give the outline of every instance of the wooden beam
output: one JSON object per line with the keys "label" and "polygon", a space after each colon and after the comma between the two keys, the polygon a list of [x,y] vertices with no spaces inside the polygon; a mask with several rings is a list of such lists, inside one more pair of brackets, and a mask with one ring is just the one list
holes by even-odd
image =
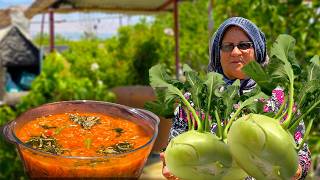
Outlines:
{"label": "wooden beam", "polygon": [[[123,9],[119,8],[109,8],[95,7],[85,8],[79,7],[81,8],[68,8],[62,9],[64,8],[54,9],[55,14],[56,13],[65,13],[84,12],[108,12],[112,13],[112,12],[116,13],[133,14],[144,14],[159,13],[165,10],[151,9],[133,8],[127,8]],[[37,13],[47,13],[50,11],[47,9],[45,9],[40,12]],[[172,10],[167,10],[168,12],[172,12]]]}
{"label": "wooden beam", "polygon": [[41,49],[43,45],[43,40],[44,30],[45,16],[45,14],[42,14],[41,24],[40,29],[40,45]]}
{"label": "wooden beam", "polygon": [[26,18],[30,19],[34,16],[38,14],[42,14],[40,13],[44,10],[42,9],[47,9],[53,4],[59,0],[36,0],[24,13]]}
{"label": "wooden beam", "polygon": [[157,10],[161,11],[168,7],[170,4],[174,3],[175,0],[167,0],[166,2],[157,8]]}

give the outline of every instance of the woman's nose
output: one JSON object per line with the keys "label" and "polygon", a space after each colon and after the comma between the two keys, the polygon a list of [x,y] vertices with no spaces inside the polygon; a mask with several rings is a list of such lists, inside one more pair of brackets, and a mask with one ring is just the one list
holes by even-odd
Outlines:
{"label": "woman's nose", "polygon": [[231,52],[231,54],[229,55],[234,56],[238,56],[242,54],[242,52],[236,45]]}

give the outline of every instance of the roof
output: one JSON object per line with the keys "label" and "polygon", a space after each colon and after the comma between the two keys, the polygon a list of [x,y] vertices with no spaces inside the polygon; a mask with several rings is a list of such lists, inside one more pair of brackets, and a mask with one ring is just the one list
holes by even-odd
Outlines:
{"label": "roof", "polygon": [[[17,25],[18,22],[19,26],[21,22],[25,22],[26,19],[23,14],[25,10],[25,8],[20,6],[12,6],[12,7],[5,9],[0,9],[0,29],[1,29],[14,24],[15,25]],[[25,27],[20,27],[23,28],[27,28]]]}
{"label": "roof", "polygon": [[12,67],[25,66],[30,66],[39,65],[39,50],[37,46],[31,41],[29,36],[20,28],[17,26],[11,25],[0,30],[0,62],[2,66],[4,66],[3,65]]}
{"label": "roof", "polygon": [[48,12],[50,8],[54,9],[54,12],[62,13],[81,12],[102,12],[115,13],[134,14],[138,14],[153,13],[163,11],[172,11],[174,7],[174,0],[37,0],[26,10],[25,14],[29,19],[38,14],[44,13]]}
{"label": "roof", "polygon": [[21,28],[17,26],[13,25],[9,25],[4,28],[1,28],[0,31],[0,43],[4,37],[13,29],[15,29],[21,33],[25,39],[35,46],[36,48],[36,46],[32,41],[32,39],[27,32],[26,32]]}

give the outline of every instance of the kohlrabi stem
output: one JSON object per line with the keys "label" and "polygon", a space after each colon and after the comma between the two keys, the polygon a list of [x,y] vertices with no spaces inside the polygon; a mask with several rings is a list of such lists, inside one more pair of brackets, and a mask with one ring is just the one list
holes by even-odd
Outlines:
{"label": "kohlrabi stem", "polygon": [[283,122],[282,127],[285,129],[287,129],[290,124],[292,118],[292,114],[294,102],[294,78],[290,81],[289,94],[289,102],[288,111],[288,115],[285,121]]}
{"label": "kohlrabi stem", "polygon": [[[208,108],[204,118],[204,131],[208,131],[209,129],[209,125],[210,127],[209,122],[209,110]],[[207,103],[210,104],[210,103],[211,102]],[[209,105],[208,107],[210,107]]]}
{"label": "kohlrabi stem", "polygon": [[194,129],[192,121],[190,118],[190,111],[189,113],[188,109],[184,109],[185,112],[187,117],[188,125],[188,130],[190,130]]}
{"label": "kohlrabi stem", "polygon": [[218,129],[218,137],[222,139],[222,137],[223,133],[222,135],[223,132],[221,124],[221,120],[218,113],[217,108],[214,112],[215,118],[217,123]]}
{"label": "kohlrabi stem", "polygon": [[309,134],[312,127],[312,126],[314,119],[315,118],[311,119],[311,121],[309,123],[303,138],[301,142],[298,147],[298,151],[299,150],[302,148],[305,141],[308,137]]}
{"label": "kohlrabi stem", "polygon": [[194,119],[196,120],[197,124],[197,131],[202,132],[203,132],[203,127],[201,121],[199,119],[198,115],[197,115],[195,110],[182,94],[180,97],[184,105],[186,105],[186,106],[192,114]]}
{"label": "kohlrabi stem", "polygon": [[228,130],[230,127],[235,118],[239,115],[242,109],[241,106],[236,110],[236,111],[229,121],[228,122],[224,130],[223,137],[223,139],[227,137]]}
{"label": "kohlrabi stem", "polygon": [[208,116],[209,118],[209,114],[207,111],[205,115],[205,119],[204,122],[205,120],[204,125],[204,129],[205,131],[209,131],[209,120]]}
{"label": "kohlrabi stem", "polygon": [[208,125],[209,126],[212,124],[209,124],[209,115],[211,104],[212,92],[212,90],[209,94],[208,98],[207,111],[205,114],[205,128],[204,126],[205,131],[208,131],[209,129]]}
{"label": "kohlrabi stem", "polygon": [[287,101],[287,99],[289,98],[285,97],[283,102],[280,107],[277,113],[274,117],[274,119],[278,119],[281,115],[286,105]]}
{"label": "kohlrabi stem", "polygon": [[305,98],[307,93],[304,93],[300,99],[299,98],[299,103],[296,105],[299,107],[301,107],[301,103],[303,102]]}
{"label": "kohlrabi stem", "polygon": [[278,121],[282,121],[284,117],[287,113],[288,112],[288,108],[284,111],[283,112],[277,119]]}
{"label": "kohlrabi stem", "polygon": [[300,121],[307,115],[315,108],[320,104],[320,100],[317,101],[317,102],[312,105],[312,107],[311,107],[303,114],[296,120],[292,126],[290,126],[289,130],[290,132],[294,132],[294,131],[297,127],[298,126]]}

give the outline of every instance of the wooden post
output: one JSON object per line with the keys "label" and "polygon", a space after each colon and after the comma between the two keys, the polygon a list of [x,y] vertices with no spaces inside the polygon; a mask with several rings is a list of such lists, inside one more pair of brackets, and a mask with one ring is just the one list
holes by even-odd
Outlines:
{"label": "wooden post", "polygon": [[49,11],[49,23],[50,39],[50,52],[53,52],[55,47],[55,41],[54,43],[55,38],[54,31],[54,12],[51,8]]}
{"label": "wooden post", "polygon": [[211,38],[212,33],[214,25],[214,20],[212,15],[213,13],[213,8],[214,0],[209,0],[208,11],[208,28],[209,38]]}
{"label": "wooden post", "polygon": [[39,64],[40,64],[39,68],[39,72],[41,72],[42,67],[42,63],[44,62],[42,62],[44,55],[43,40],[44,27],[45,19],[45,13],[43,13],[42,16],[41,24],[40,33],[40,45],[39,50],[40,48],[39,59]]}
{"label": "wooden post", "polygon": [[175,58],[176,72],[176,76],[177,80],[179,78],[181,74],[180,67],[179,48],[179,27],[178,10],[178,0],[174,0],[174,29],[175,45]]}
{"label": "wooden post", "polygon": [[45,17],[45,13],[43,13],[42,16],[40,30],[40,45],[41,49],[43,45],[43,35],[44,29]]}

